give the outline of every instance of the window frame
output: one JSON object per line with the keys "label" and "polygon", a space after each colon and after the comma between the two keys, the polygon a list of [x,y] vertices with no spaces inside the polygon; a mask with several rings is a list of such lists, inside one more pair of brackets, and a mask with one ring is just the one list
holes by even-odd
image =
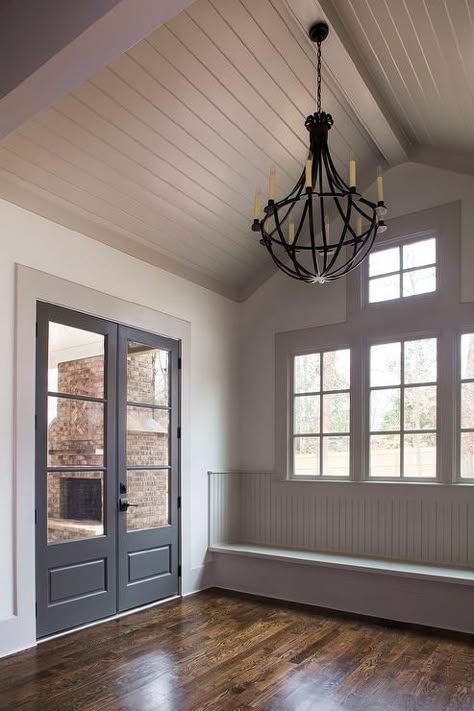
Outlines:
{"label": "window frame", "polygon": [[[460,479],[460,395],[459,360],[460,336],[462,332],[474,332],[473,302],[460,302],[460,202],[454,202],[390,220],[388,232],[382,235],[379,244],[387,248],[398,242],[410,243],[435,236],[437,255],[437,291],[381,302],[367,303],[367,262],[343,280],[316,288],[329,290],[314,318],[320,320],[317,326],[275,334],[275,472],[280,481],[300,481],[347,485],[422,486],[474,485],[474,479]],[[369,389],[370,345],[377,343],[430,338],[438,338],[437,425],[437,478],[369,477]],[[312,477],[294,476],[289,454],[291,441],[289,437],[292,412],[289,401],[292,375],[292,356],[346,348],[351,350],[351,379],[350,410],[351,416],[350,477]],[[324,311],[330,309],[328,319]]]}
{"label": "window frame", "polygon": [[[296,352],[291,354],[289,368],[290,372],[289,413],[289,439],[291,443],[288,449],[288,479],[302,481],[322,480],[327,481],[350,481],[352,476],[352,430],[353,416],[352,377],[352,349],[348,346],[339,346],[333,345],[315,350]],[[319,462],[319,474],[311,476],[299,475],[295,474],[294,459],[294,441],[297,436],[310,438],[311,434],[298,435],[294,433],[295,410],[294,406],[296,398],[306,395],[320,395],[320,434],[313,433],[315,437],[319,438],[320,443]],[[349,429],[347,433],[332,433],[324,434],[323,429],[324,420],[323,415],[323,394],[349,393]],[[347,476],[323,475],[323,444],[325,436],[347,436],[349,440],[349,472]],[[349,350],[350,356],[349,389],[325,391],[323,387],[324,375],[324,354],[341,350]],[[295,376],[295,358],[299,356],[318,354],[320,358],[320,382],[321,388],[319,392],[303,393],[295,393],[294,388]]]}
{"label": "window frame", "polygon": [[[435,483],[440,481],[440,420],[439,369],[440,333],[435,331],[427,331],[414,334],[394,336],[390,338],[376,339],[368,342],[367,362],[365,410],[365,438],[364,447],[367,454],[367,466],[364,480],[370,482],[425,483]],[[404,436],[413,432],[434,434],[436,439],[436,471],[434,477],[410,477],[404,476]],[[404,344],[408,342],[431,339],[436,339],[437,371],[436,382],[409,384],[404,383]],[[414,387],[432,386],[436,386],[436,428],[423,430],[407,430],[403,427],[404,423],[404,392],[407,388]],[[371,476],[370,471],[370,439],[372,434],[396,434],[400,436],[400,475],[391,477]],[[391,386],[378,386],[372,387],[370,383],[370,371],[371,361],[370,352],[372,346],[381,345],[391,343],[401,343],[401,351],[400,384]],[[372,431],[370,423],[370,398],[372,390],[396,388],[400,389],[400,430]]]}
{"label": "window frame", "polygon": [[470,478],[461,476],[462,457],[461,456],[461,441],[463,431],[474,433],[474,427],[462,429],[462,383],[467,382],[474,383],[474,378],[462,379],[462,365],[461,360],[462,348],[461,343],[463,335],[470,334],[474,334],[474,321],[472,326],[463,328],[458,333],[455,353],[456,361],[456,415],[455,419],[456,457],[455,461],[456,471],[456,482],[457,484],[474,486],[474,477]]}
{"label": "window frame", "polygon": [[[400,269],[392,272],[374,277],[369,277],[369,259],[364,260],[360,268],[360,281],[361,303],[362,308],[371,309],[378,309],[383,308],[390,304],[399,305],[406,302],[410,303],[414,300],[421,303],[435,299],[444,287],[445,279],[444,271],[440,257],[440,245],[439,234],[436,229],[429,229],[407,235],[391,235],[389,230],[381,236],[379,243],[372,253],[398,247],[400,251]],[[436,289],[430,292],[426,292],[409,296],[403,296],[403,274],[410,271],[418,271],[434,264],[403,270],[403,246],[435,238],[436,250],[436,261],[434,265],[436,269]],[[400,296],[396,298],[373,302],[369,301],[370,281],[395,274],[400,276]]]}

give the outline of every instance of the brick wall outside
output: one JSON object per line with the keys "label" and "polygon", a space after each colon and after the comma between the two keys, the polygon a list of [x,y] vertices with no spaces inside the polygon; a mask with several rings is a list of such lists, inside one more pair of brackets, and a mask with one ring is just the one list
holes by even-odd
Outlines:
{"label": "brick wall outside", "polygon": [[[58,399],[56,416],[48,428],[48,466],[103,466],[103,404],[78,400]],[[127,461],[129,465],[168,465],[168,416],[166,412],[132,406],[128,413]],[[146,470],[128,471],[128,501],[138,506],[127,510],[127,528],[131,530],[162,525],[168,523],[168,471]],[[102,525],[97,521],[85,521],[69,522],[62,519],[61,502],[61,479],[74,477],[102,479],[102,472],[56,472],[49,474],[48,491],[48,541],[53,542],[102,534]],[[90,397],[103,397],[103,356],[94,356],[58,364],[58,392],[86,395]],[[151,352],[136,353],[127,362],[128,388],[128,399],[140,402],[152,402],[156,391],[163,397],[163,379],[159,372],[154,380],[154,363]]]}

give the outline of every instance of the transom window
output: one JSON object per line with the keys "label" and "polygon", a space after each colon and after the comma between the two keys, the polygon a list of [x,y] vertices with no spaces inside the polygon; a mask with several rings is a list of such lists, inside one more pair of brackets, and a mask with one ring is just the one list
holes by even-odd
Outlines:
{"label": "transom window", "polygon": [[369,451],[370,465],[369,470],[371,478],[437,478],[437,338],[408,340],[372,345],[370,349],[370,437]]}
{"label": "transom window", "polygon": [[474,479],[474,333],[462,334],[461,341],[461,412],[460,423],[461,427],[460,438],[460,476],[464,479]]}
{"label": "transom window", "polygon": [[374,251],[369,255],[368,278],[368,297],[369,303],[373,303],[417,295],[435,291],[437,287],[436,260],[436,238],[430,238]]}
{"label": "transom window", "polygon": [[295,356],[293,362],[292,452],[293,476],[320,477],[348,477],[350,473],[350,349],[341,349]]}

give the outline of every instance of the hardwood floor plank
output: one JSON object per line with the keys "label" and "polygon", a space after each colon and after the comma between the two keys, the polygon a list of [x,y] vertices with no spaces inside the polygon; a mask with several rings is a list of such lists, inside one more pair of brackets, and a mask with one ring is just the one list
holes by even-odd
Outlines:
{"label": "hardwood floor plank", "polygon": [[0,710],[34,711],[238,711],[473,711],[474,707],[474,638],[405,627],[391,626],[314,609],[215,590],[210,590],[58,638],[0,661]]}

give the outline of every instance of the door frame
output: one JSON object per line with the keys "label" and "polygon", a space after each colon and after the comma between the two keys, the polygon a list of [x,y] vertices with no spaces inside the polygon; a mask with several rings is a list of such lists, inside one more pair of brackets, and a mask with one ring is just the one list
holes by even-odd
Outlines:
{"label": "door frame", "polygon": [[[0,656],[36,645],[35,590],[35,527],[34,520],[35,498],[35,430],[34,425],[35,403],[35,341],[36,301],[44,301],[129,326],[168,336],[181,341],[183,364],[181,375],[181,420],[182,424],[180,482],[182,505],[180,520],[180,551],[182,564],[181,595],[198,589],[201,577],[206,571],[205,565],[191,566],[191,537],[190,504],[191,481],[190,432],[190,373],[191,325],[188,321],[50,274],[16,263],[15,274],[16,289],[15,348],[15,377],[14,390],[15,410],[13,414],[14,442],[14,480],[13,484],[14,530],[12,545],[12,614],[0,622]],[[151,297],[173,308],[164,286],[158,284]],[[128,286],[109,283],[109,289],[120,288],[123,293]],[[85,271],[84,281],[89,279]]]}

